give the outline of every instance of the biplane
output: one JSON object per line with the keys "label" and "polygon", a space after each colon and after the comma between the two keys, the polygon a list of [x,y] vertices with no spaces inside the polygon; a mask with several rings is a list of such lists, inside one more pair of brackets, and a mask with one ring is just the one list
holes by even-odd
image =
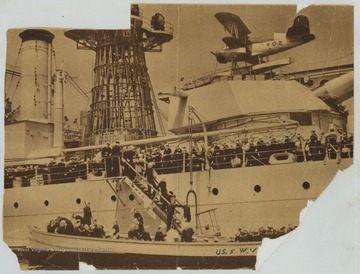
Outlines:
{"label": "biplane", "polygon": [[225,44],[224,48],[216,52],[212,52],[216,57],[217,61],[224,64],[230,62],[239,62],[243,61],[253,65],[265,62],[263,58],[307,43],[315,39],[315,35],[310,33],[309,19],[306,16],[300,15],[296,17],[292,26],[288,29],[286,33],[274,33],[271,38],[255,39],[250,39],[249,37],[250,31],[240,18],[239,16],[231,13],[222,12],[220,13],[216,13],[215,16],[219,22],[223,25],[225,29],[231,36],[225,36],[222,40]]}

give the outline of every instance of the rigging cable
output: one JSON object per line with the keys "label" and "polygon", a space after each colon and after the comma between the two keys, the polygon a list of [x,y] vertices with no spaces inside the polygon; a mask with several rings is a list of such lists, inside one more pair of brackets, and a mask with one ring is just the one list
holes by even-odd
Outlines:
{"label": "rigging cable", "polygon": [[[5,98],[7,97],[10,91],[12,81],[14,77],[16,66],[17,68],[17,64],[19,57],[19,56],[21,52],[22,46],[22,42],[21,42],[17,55],[15,64],[14,69],[14,71],[12,71],[12,74],[9,85],[8,90],[5,94]],[[21,74],[17,84],[15,88],[14,95],[12,97],[11,101],[12,101],[17,90],[17,88],[19,84],[21,78]]]}
{"label": "rigging cable", "polygon": [[74,80],[72,76],[67,72],[66,71],[67,76],[68,76],[70,81],[69,82],[78,92],[88,100],[90,101],[91,100],[90,98],[82,89]]}
{"label": "rigging cable", "polygon": [[[149,83],[150,87],[151,95],[153,102],[153,103],[156,113],[158,119],[161,132],[163,136],[166,136],[166,133],[164,125],[162,120],[161,115],[162,114],[159,107],[157,103],[156,97],[154,92],[153,87],[148,74],[147,75],[147,80]],[[164,118],[166,117],[163,114]]]}

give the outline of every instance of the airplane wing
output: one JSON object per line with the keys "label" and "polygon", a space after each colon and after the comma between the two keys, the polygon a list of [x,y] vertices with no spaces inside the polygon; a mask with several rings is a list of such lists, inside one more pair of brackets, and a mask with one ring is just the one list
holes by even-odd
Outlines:
{"label": "airplane wing", "polygon": [[236,38],[232,36],[227,36],[222,39],[225,44],[226,44],[229,49],[237,48],[242,47],[244,47],[245,46],[243,40],[238,38]]}
{"label": "airplane wing", "polygon": [[215,16],[216,18],[232,36],[236,38],[239,38],[242,43],[244,43],[239,46],[244,46],[247,42],[248,38],[248,34],[252,33],[250,31],[240,18],[240,17],[234,14],[230,13],[223,12],[221,13],[216,13]]}

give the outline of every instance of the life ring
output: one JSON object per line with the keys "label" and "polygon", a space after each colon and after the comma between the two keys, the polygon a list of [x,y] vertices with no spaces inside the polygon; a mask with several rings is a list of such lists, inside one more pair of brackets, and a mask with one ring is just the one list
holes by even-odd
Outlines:
{"label": "life ring", "polygon": [[283,153],[275,153],[270,156],[269,160],[269,164],[272,165],[281,164],[294,163],[296,160],[296,158],[294,154],[285,152]]}
{"label": "life ring", "polygon": [[337,143],[340,143],[341,137],[341,135],[337,132],[329,132],[327,133],[322,136],[321,137],[320,142],[322,145],[326,145],[328,143],[328,139],[331,138],[335,138]]}

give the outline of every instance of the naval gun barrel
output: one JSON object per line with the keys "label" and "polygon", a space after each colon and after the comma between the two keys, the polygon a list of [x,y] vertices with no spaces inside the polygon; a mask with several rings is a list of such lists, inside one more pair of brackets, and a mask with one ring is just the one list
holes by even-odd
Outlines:
{"label": "naval gun barrel", "polygon": [[326,102],[332,100],[339,104],[348,99],[353,97],[354,89],[354,72],[352,71],[325,83],[324,85],[314,90],[313,93],[321,99]]}

